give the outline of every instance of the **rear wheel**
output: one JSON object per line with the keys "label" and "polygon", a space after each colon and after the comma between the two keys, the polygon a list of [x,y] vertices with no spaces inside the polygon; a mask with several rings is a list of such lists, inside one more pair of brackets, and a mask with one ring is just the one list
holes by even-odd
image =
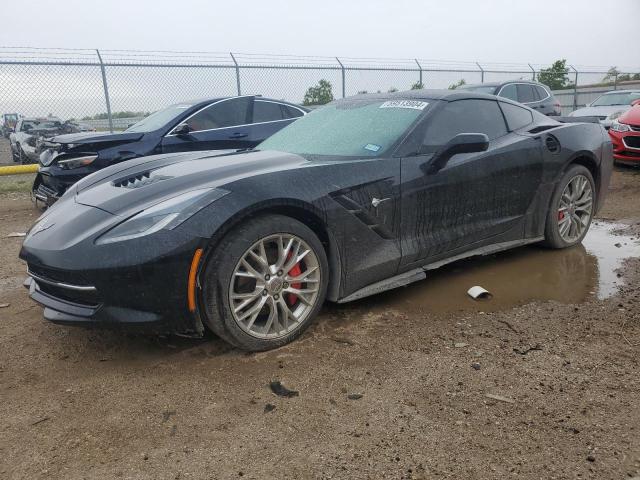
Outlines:
{"label": "rear wheel", "polygon": [[328,276],[328,265],[324,249],[314,232],[303,224],[289,217],[278,215],[270,215],[251,219],[228,234],[218,246],[208,262],[203,277],[203,299],[206,324],[219,336],[235,346],[247,350],[265,350],[278,347],[294,340],[309,326],[324,302]]}
{"label": "rear wheel", "polygon": [[595,184],[591,173],[586,167],[579,165],[572,165],[565,173],[559,183],[553,195],[550,209],[547,215],[545,231],[545,244],[553,248],[566,248],[580,243],[588,231],[594,214]]}

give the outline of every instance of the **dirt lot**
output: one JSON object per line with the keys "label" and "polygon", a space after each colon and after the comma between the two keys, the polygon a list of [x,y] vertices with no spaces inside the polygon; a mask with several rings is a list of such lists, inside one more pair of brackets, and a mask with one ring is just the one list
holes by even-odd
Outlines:
{"label": "dirt lot", "polygon": [[[0,303],[9,303],[0,313],[0,478],[122,478],[137,479],[220,478],[434,478],[621,479],[640,476],[640,286],[640,259],[627,261],[622,279],[626,284],[616,296],[600,301],[596,290],[604,278],[603,265],[583,250],[579,253],[595,267],[592,274],[562,276],[562,285],[584,285],[584,292],[577,296],[561,294],[522,305],[529,298],[515,293],[513,302],[499,303],[506,285],[496,279],[490,303],[474,303],[458,291],[474,280],[491,282],[495,264],[532,259],[544,271],[564,262],[571,273],[576,256],[558,257],[535,246],[482,262],[464,262],[438,273],[419,285],[345,306],[329,306],[301,340],[285,348],[261,354],[244,354],[211,337],[204,340],[160,339],[48,325],[20,285],[26,269],[16,257],[22,239],[5,237],[11,232],[23,232],[38,214],[19,188],[0,195]],[[640,233],[640,171],[616,171],[608,203],[600,217],[629,224],[628,234],[635,239]],[[452,301],[434,309],[422,307],[430,287],[451,294]],[[277,397],[268,386],[273,379],[300,393],[292,398]],[[541,274],[510,288],[523,291],[548,279]]]}

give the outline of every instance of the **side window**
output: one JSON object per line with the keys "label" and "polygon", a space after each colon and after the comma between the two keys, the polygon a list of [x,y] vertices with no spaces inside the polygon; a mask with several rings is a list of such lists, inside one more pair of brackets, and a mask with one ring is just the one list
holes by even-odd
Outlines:
{"label": "side window", "polygon": [[252,97],[243,97],[223,101],[218,103],[215,103],[196,114],[186,122],[193,131],[207,130],[248,124],[248,117],[249,107],[251,103]]}
{"label": "side window", "polygon": [[284,117],[288,119],[293,118],[297,118],[303,116],[303,112],[300,110],[296,108],[286,105],[282,104],[281,107],[283,111]]}
{"label": "side window", "polygon": [[500,102],[500,106],[506,119],[508,127],[510,131],[516,130],[525,127],[533,122],[533,116],[531,112],[524,108],[514,105],[508,103]]}
{"label": "side window", "polygon": [[502,97],[510,99],[516,101],[518,101],[517,95],[516,86],[515,84],[509,84],[505,86],[504,86],[500,92],[499,96]]}
{"label": "side window", "polygon": [[543,87],[539,86],[536,86],[535,88],[538,94],[539,100],[545,99],[550,96],[549,92]]}
{"label": "side window", "polygon": [[281,107],[279,103],[257,100],[254,102],[253,123],[267,122],[274,121],[284,119]]}
{"label": "side window", "polygon": [[450,102],[439,112],[435,116],[428,124],[424,144],[436,148],[445,144],[459,133],[484,133],[492,140],[507,134],[507,130],[503,115],[496,101],[471,99]]}
{"label": "side window", "polygon": [[538,100],[537,96],[535,93],[533,85],[525,84],[517,84],[517,91],[518,97],[517,101],[521,103],[527,103],[534,102]]}

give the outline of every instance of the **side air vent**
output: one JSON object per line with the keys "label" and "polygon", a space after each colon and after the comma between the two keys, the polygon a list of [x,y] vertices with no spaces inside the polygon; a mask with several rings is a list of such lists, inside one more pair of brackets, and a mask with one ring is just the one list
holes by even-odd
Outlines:
{"label": "side air vent", "polygon": [[545,140],[545,145],[546,147],[551,153],[556,154],[560,152],[561,148],[560,144],[556,137],[552,135],[548,135]]}
{"label": "side air vent", "polygon": [[172,178],[173,177],[168,176],[156,175],[152,175],[152,171],[147,171],[133,176],[122,179],[117,180],[113,182],[113,186],[119,188],[125,188],[132,189],[139,188],[155,183]]}

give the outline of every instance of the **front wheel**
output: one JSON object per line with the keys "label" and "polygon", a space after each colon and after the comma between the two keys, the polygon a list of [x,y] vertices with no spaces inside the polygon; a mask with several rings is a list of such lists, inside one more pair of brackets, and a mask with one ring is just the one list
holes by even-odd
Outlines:
{"label": "front wheel", "polygon": [[269,215],[250,219],[225,236],[210,257],[203,273],[203,302],[205,322],[214,333],[233,345],[246,350],[256,351],[276,348],[290,342],[299,336],[311,323],[324,302],[328,280],[328,264],[323,246],[312,230],[296,220],[282,215]]}
{"label": "front wheel", "polygon": [[552,248],[565,248],[573,246],[581,242],[587,233],[591,223],[594,211],[595,185],[591,172],[585,167],[581,165],[572,165],[563,175],[552,197],[550,209],[547,215],[545,231],[545,244]]}

